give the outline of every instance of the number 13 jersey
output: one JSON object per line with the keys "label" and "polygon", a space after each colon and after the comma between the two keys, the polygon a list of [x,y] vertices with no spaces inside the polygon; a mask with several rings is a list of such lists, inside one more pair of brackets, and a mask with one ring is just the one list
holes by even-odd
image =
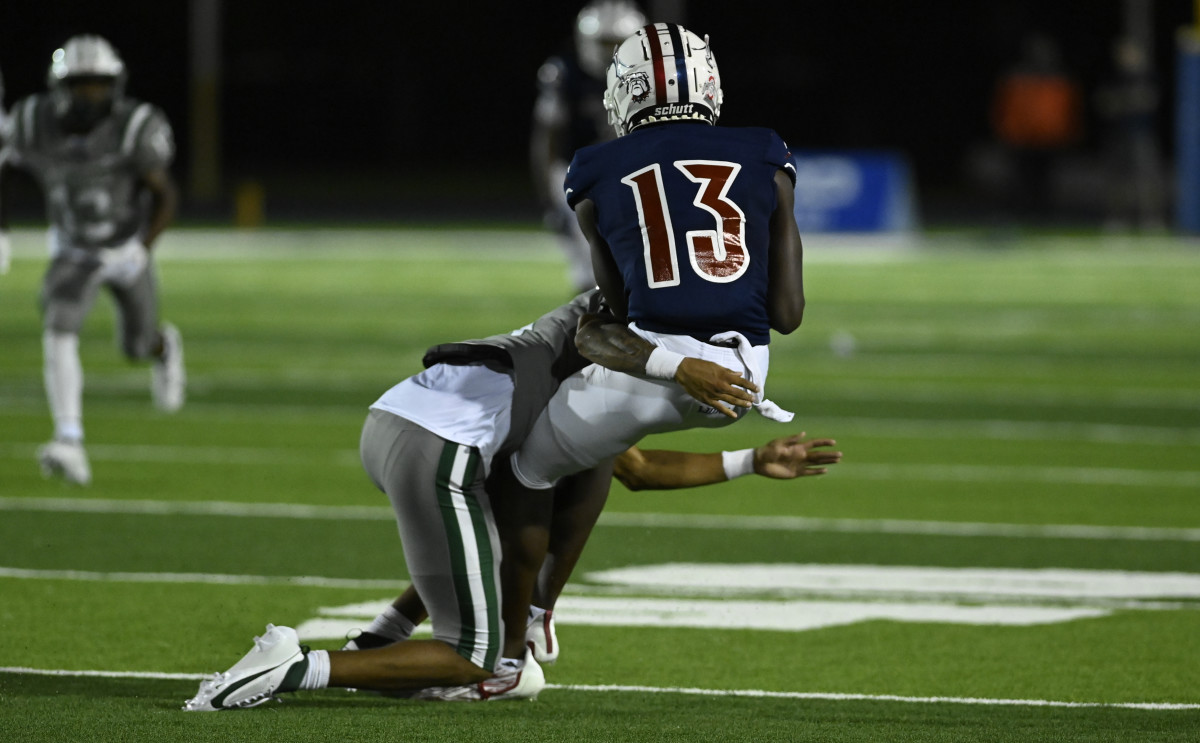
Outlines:
{"label": "number 13 jersey", "polygon": [[713,334],[736,330],[756,346],[768,344],[770,327],[767,304],[770,221],[776,206],[775,173],[783,169],[795,183],[795,170],[786,143],[771,129],[718,127],[705,124],[672,122],[638,129],[615,140],[579,149],[571,164],[563,187],[572,209],[584,198],[594,203],[598,231],[608,245],[624,280],[630,320],[647,330],[708,340]]}

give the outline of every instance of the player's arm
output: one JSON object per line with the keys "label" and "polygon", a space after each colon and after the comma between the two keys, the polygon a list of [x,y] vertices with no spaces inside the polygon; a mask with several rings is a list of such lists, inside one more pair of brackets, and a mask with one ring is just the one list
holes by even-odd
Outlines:
{"label": "player's arm", "polygon": [[[565,172],[566,164],[557,154],[562,146],[561,142],[564,137],[561,125],[555,122],[547,122],[535,121],[531,135],[530,148],[530,162],[535,193],[538,203],[544,211],[552,212],[556,202],[562,199],[562,182],[555,183],[554,172]],[[564,209],[561,214],[570,215]]]}
{"label": "player's arm", "polygon": [[621,321],[626,321],[628,311],[626,291],[621,273],[606,241],[600,233],[597,225],[595,203],[589,199],[582,199],[574,206],[578,224],[590,247],[593,270],[598,286],[612,314]]}
{"label": "player's arm", "polygon": [[150,215],[143,238],[143,243],[149,251],[154,243],[174,218],[178,203],[178,189],[169,172],[164,168],[156,168],[142,174],[139,185],[149,193],[151,206]]}
{"label": "player's arm", "polygon": [[642,450],[635,446],[619,455],[614,463],[614,476],[630,490],[673,489],[693,487],[718,483],[751,473],[775,479],[789,479],[826,474],[828,466],[838,463],[842,457],[841,451],[831,451],[826,448],[837,444],[833,439],[808,439],[802,434],[776,439],[754,449],[734,452],[696,453],[662,450]]}
{"label": "player's arm", "polygon": [[535,103],[530,141],[530,163],[535,194],[542,209],[551,209],[556,201],[562,198],[562,183],[552,183],[552,170],[558,160],[560,170],[564,164],[559,153],[563,152],[568,116],[561,89],[564,72],[561,63],[556,60],[549,60],[538,69],[539,93]]}
{"label": "player's arm", "polygon": [[777,170],[774,178],[777,203],[770,224],[769,277],[767,300],[771,329],[784,334],[790,333],[801,325],[805,303],[803,288],[802,265],[802,243],[794,215],[794,195],[792,181],[783,170]]}
{"label": "player's arm", "polygon": [[578,350],[588,360],[613,370],[633,375],[674,380],[692,397],[732,418],[737,418],[737,412],[727,406],[747,408],[751,406],[757,386],[732,370],[712,362],[669,353],[633,333],[626,325],[609,316],[588,314],[581,317],[575,339]]}

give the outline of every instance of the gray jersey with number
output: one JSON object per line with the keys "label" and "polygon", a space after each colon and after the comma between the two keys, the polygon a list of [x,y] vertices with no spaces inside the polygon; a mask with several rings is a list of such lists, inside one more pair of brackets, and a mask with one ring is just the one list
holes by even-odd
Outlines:
{"label": "gray jersey with number", "polygon": [[109,247],[124,243],[142,231],[147,215],[147,206],[140,201],[138,183],[143,174],[169,167],[175,151],[172,130],[163,112],[151,104],[125,98],[116,103],[111,114],[84,135],[64,132],[55,113],[51,95],[39,94],[23,99],[13,106],[6,149],[9,162],[30,172],[41,185],[46,199],[48,218],[66,243],[83,248]]}

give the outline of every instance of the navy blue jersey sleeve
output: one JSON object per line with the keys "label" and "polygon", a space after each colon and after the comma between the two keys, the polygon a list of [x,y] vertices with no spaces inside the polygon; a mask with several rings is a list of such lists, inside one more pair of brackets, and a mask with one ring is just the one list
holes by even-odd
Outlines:
{"label": "navy blue jersey sleeve", "polygon": [[784,140],[775,131],[770,131],[769,141],[766,156],[766,161],[785,171],[794,186],[796,182],[796,171],[793,156]]}
{"label": "navy blue jersey sleeve", "polygon": [[574,209],[581,200],[588,198],[588,172],[586,152],[582,150],[576,153],[569,166],[564,181],[564,195],[569,206]]}

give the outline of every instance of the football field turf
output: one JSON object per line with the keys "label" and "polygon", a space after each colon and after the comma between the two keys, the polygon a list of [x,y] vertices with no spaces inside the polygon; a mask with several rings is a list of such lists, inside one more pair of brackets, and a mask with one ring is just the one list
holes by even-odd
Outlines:
{"label": "football field turf", "polygon": [[991,247],[945,236],[919,248],[883,249],[811,239],[806,260],[807,312],[801,330],[773,341],[767,394],[798,417],[789,425],[752,416],[729,428],[652,437],[642,446],[710,451],[746,447],[798,431],[836,438],[846,458],[826,477],[783,482],[751,477],[696,490],[630,493],[618,484],[558,613],[562,658],[545,672],[550,685],[535,703],[445,704],[398,701],[340,690],[300,693],[253,710],[209,715],[179,711],[202,677],[236,662],[268,622],[296,626],[312,647],[334,648],[405,586],[406,573],[390,509],[360,469],[356,446],[367,406],[392,384],[417,371],[427,345],[515,329],[569,298],[561,261],[548,237],[537,232],[428,230],[233,232],[175,230],[164,238],[160,269],[164,316],[183,332],[190,383],[188,404],[177,415],[158,414],[150,403],[147,368],[128,365],[115,351],[111,303],[102,298],[84,330],[85,420],[95,483],[84,490],[41,478],[33,453],[51,433],[42,390],[37,291],[44,264],[37,231],[16,232],[14,269],[0,280],[0,740],[443,740],[1186,741],[1200,736],[1200,246],[1164,240],[1034,239]]}

